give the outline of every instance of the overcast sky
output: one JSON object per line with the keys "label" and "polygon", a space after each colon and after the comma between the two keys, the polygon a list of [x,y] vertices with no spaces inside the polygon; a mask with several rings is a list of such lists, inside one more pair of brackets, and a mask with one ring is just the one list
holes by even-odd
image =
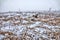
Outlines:
{"label": "overcast sky", "polygon": [[7,11],[19,11],[17,10],[26,11],[31,11],[34,10],[32,11],[45,10],[49,10],[47,9],[51,8],[55,10],[60,10],[60,0],[0,0],[0,12]]}

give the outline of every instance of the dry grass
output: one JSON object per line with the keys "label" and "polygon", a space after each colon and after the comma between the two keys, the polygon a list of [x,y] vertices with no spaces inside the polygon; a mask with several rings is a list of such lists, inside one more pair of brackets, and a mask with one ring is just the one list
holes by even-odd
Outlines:
{"label": "dry grass", "polygon": [[[2,21],[0,21],[0,25],[4,25],[2,24],[3,22],[2,21],[4,21],[7,22],[8,21],[11,22],[13,26],[16,26],[16,25],[26,25],[27,26],[27,29],[21,35],[19,35],[19,37],[18,36],[13,34],[13,32],[5,32],[5,31],[0,31],[0,34],[4,35],[5,37],[3,38],[3,40],[51,40],[51,39],[53,40],[54,38],[55,40],[60,40],[60,32],[53,32],[53,31],[51,31],[52,29],[47,28],[45,26],[43,26],[44,23],[49,24],[49,25],[58,26],[58,24],[60,24],[60,17],[52,17],[52,15],[45,15],[45,16],[42,16],[37,14],[32,16],[32,17],[29,18],[28,16],[27,18],[24,18],[20,16],[13,16],[13,17],[10,17],[8,18],[8,17],[3,17],[3,16],[0,16],[0,20],[2,20]],[[41,33],[39,32],[34,31],[35,30],[35,28],[43,28],[46,29],[46,33],[45,34],[48,35],[48,38],[45,38],[41,36]],[[39,25],[34,28],[28,28],[28,26],[27,25],[29,24],[29,25],[35,23],[36,21],[38,21],[43,23],[42,25]],[[28,33],[29,30],[32,30],[33,32],[35,34],[34,36],[33,34],[30,34]],[[25,20],[29,22],[24,24],[22,23],[23,20]],[[35,37],[35,35],[39,35],[39,37],[37,38]],[[27,24],[27,25],[26,24]],[[1,26],[0,26],[1,27]],[[50,32],[49,31],[50,31]],[[41,37],[40,36],[41,36]]]}

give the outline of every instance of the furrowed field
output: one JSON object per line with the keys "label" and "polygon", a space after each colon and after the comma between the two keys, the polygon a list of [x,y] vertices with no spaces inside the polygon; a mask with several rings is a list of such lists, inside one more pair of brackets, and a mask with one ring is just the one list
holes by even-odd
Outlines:
{"label": "furrowed field", "polygon": [[60,14],[59,13],[51,12],[2,12],[4,13],[0,13],[0,40],[60,40]]}

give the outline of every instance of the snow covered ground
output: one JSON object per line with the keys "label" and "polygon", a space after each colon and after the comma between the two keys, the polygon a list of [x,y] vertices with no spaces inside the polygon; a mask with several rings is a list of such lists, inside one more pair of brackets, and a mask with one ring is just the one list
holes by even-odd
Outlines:
{"label": "snow covered ground", "polygon": [[[1,19],[0,24],[0,31],[3,31],[1,32],[0,33],[0,40],[59,40],[60,38],[60,26],[56,25],[53,25],[54,23],[51,25],[50,26],[48,21],[40,20],[44,18],[43,17],[41,18],[40,19],[40,15],[37,15],[36,17],[36,14],[26,13],[28,14],[24,13],[26,14],[22,13],[24,14],[15,14],[11,16],[9,13],[9,16],[5,18],[6,17],[1,16],[3,17],[0,17],[0,21]],[[14,38],[15,36],[19,38],[15,39]],[[10,32],[14,33],[9,35]],[[35,16],[33,16],[34,14]],[[5,15],[6,15],[6,14],[5,13]],[[41,16],[42,16],[42,15],[41,14]],[[38,17],[37,18],[37,16],[38,16]],[[48,16],[47,15],[47,17],[48,17]],[[4,18],[4,19],[3,20],[3,18]],[[33,20],[32,21],[32,19],[33,19]],[[50,20],[49,19],[49,21],[50,21]],[[46,22],[47,22],[47,23],[46,24]],[[59,21],[59,23],[60,23],[60,22]],[[6,32],[7,32],[7,33],[6,34]],[[8,36],[7,37],[7,35],[8,35]],[[11,38],[11,36],[12,36],[12,37]]]}

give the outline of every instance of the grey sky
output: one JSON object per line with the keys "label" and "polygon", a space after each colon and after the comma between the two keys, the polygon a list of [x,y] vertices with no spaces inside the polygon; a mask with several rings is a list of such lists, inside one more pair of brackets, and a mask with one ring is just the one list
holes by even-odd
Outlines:
{"label": "grey sky", "polygon": [[60,10],[60,0],[0,0],[0,12],[5,11],[18,11],[20,9],[23,11],[27,11],[30,10],[28,11],[35,10],[35,11],[42,10],[48,10],[50,8],[58,10]]}

